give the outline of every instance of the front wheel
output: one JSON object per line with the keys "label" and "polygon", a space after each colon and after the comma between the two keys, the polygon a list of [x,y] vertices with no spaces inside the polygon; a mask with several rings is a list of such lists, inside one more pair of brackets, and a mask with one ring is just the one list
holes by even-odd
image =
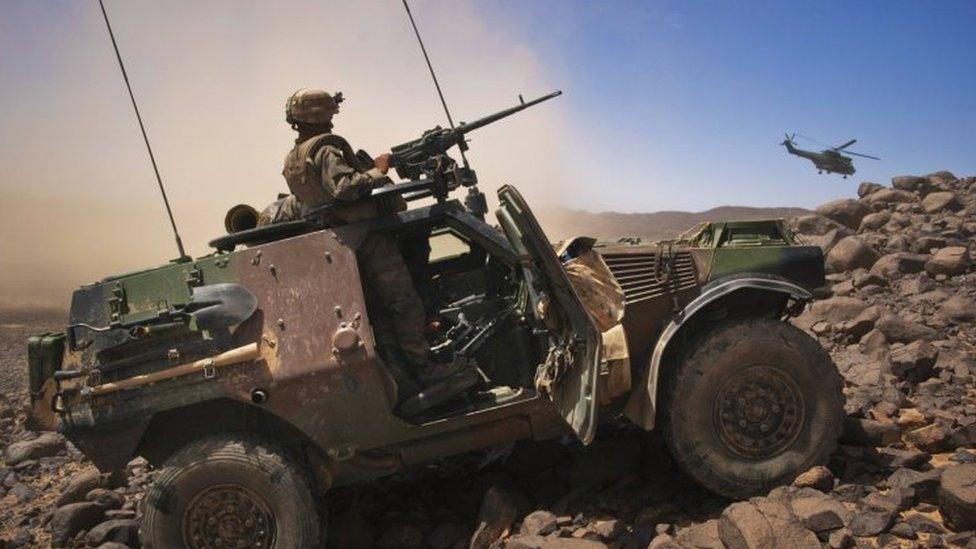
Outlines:
{"label": "front wheel", "polygon": [[810,336],[789,324],[773,319],[734,320],[712,328],[695,339],[684,352],[671,379],[666,408],[665,435],[671,454],[688,474],[711,491],[730,498],[742,499],[765,492],[774,486],[787,483],[810,467],[826,463],[840,436],[844,414],[843,380],[826,351]]}
{"label": "front wheel", "polygon": [[189,444],[166,461],[143,501],[140,534],[143,547],[158,548],[184,547],[196,549],[226,547],[242,547],[272,549],[296,549],[320,546],[324,535],[310,485],[302,468],[276,447],[248,438],[224,436],[205,439]]}

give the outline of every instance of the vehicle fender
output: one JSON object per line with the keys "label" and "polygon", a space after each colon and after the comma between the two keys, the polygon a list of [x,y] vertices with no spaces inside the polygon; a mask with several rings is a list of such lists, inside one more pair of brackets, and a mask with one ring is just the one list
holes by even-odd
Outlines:
{"label": "vehicle fender", "polygon": [[648,365],[645,369],[640,382],[630,396],[624,410],[625,417],[646,430],[652,430],[655,424],[659,378],[662,366],[662,362],[670,344],[683,327],[709,305],[736,292],[744,290],[755,290],[785,295],[790,299],[801,302],[810,301],[813,296],[808,290],[781,277],[762,273],[750,273],[730,276],[715,280],[702,287],[702,292],[682,309],[668,324],[663,330],[654,347]]}

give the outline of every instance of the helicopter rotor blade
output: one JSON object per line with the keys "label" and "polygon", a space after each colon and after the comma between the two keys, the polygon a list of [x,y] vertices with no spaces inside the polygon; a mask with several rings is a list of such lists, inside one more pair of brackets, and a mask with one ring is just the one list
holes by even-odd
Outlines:
{"label": "helicopter rotor blade", "polygon": [[847,154],[865,158],[877,160],[881,160],[881,159],[877,157],[864,154],[847,151],[845,151],[844,154]]}
{"label": "helicopter rotor blade", "polygon": [[853,144],[857,142],[857,140],[856,139],[852,139],[844,144],[837,147],[833,147],[834,150],[839,151],[840,151]]}

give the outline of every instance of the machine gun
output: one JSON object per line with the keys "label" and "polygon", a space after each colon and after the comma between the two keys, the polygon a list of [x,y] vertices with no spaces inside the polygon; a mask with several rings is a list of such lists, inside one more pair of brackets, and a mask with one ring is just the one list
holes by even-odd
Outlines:
{"label": "machine gun", "polygon": [[[527,102],[519,96],[520,104],[484,117],[470,123],[462,123],[452,128],[442,128],[438,126],[424,132],[420,138],[392,147],[391,151],[390,166],[395,169],[399,177],[408,181],[373,189],[370,198],[376,200],[400,194],[407,202],[433,196],[439,203],[445,201],[450,192],[461,186],[469,187],[469,191],[465,199],[465,207],[469,212],[482,218],[487,212],[487,203],[483,194],[477,187],[477,176],[462,153],[468,149],[465,134],[547,100],[561,95],[562,91],[557,91]],[[312,210],[306,214],[306,219],[313,219],[326,213],[336,205],[330,204]],[[458,146],[462,154],[463,167],[447,154],[453,146]]]}
{"label": "machine gun", "polygon": [[561,95],[561,90],[549,94],[527,102],[519,96],[520,104],[487,116],[470,123],[461,123],[455,128],[442,128],[438,126],[424,132],[420,138],[391,148],[391,167],[394,167],[401,178],[415,180],[437,169],[438,157],[447,153],[450,148],[457,145],[461,151],[469,150],[464,136],[470,132],[542,102]]}

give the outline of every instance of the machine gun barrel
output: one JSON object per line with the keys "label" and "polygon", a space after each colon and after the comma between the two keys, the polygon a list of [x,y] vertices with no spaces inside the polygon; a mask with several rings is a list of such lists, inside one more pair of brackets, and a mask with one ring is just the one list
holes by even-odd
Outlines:
{"label": "machine gun barrel", "polygon": [[562,91],[558,90],[547,95],[526,102],[522,100],[519,105],[512,107],[484,117],[473,122],[467,123],[462,122],[457,127],[455,131],[461,135],[477,129],[535,105],[561,95]]}

